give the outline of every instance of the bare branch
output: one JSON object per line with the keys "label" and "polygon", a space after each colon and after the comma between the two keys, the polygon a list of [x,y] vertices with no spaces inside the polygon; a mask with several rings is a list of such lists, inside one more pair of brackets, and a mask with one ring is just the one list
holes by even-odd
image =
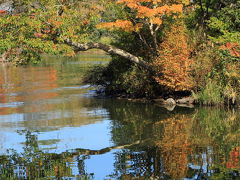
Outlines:
{"label": "bare branch", "polygon": [[152,69],[150,65],[146,62],[142,60],[138,57],[121,49],[113,47],[114,46],[107,45],[100,43],[91,43],[93,42],[87,43],[79,43],[73,42],[69,39],[65,39],[64,42],[66,44],[74,48],[75,51],[85,51],[87,50],[97,48],[95,49],[100,49],[108,53],[109,54],[113,54],[118,55],[125,58],[129,60],[135,64],[142,67],[147,70],[152,71]]}
{"label": "bare branch", "polygon": [[142,34],[138,32],[136,33],[138,34],[140,39],[145,45],[148,49],[152,51],[152,49],[151,45],[149,45],[144,37],[145,36],[140,35]]}

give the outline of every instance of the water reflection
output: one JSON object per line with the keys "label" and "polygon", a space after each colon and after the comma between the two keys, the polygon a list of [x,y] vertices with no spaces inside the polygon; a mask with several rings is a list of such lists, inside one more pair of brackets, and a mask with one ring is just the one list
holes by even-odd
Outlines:
{"label": "water reflection", "polygon": [[[89,104],[90,108],[99,101],[98,108],[100,103],[104,107],[112,107],[108,109],[109,116],[113,117],[111,125],[111,137],[113,142],[113,146],[96,149],[90,149],[81,147],[60,153],[51,153],[46,150],[41,149],[42,141],[37,140],[39,133],[27,131],[19,131],[19,133],[26,137],[22,153],[11,150],[8,155],[1,155],[2,177],[20,177],[24,176],[30,179],[33,177],[44,178],[52,178],[95,179],[147,179],[151,178],[160,179],[180,178],[191,179],[212,179],[239,178],[239,159],[240,151],[238,137],[239,134],[237,126],[239,121],[240,113],[233,111],[223,111],[219,109],[200,109],[189,111],[182,108],[180,113],[176,111],[172,114],[165,113],[165,119],[159,116],[165,110],[155,106],[140,104],[133,104],[131,105],[127,102],[121,102],[115,103],[115,107],[108,105],[113,105],[113,100],[105,100],[101,101],[97,100]],[[129,112],[125,114],[125,118],[121,119],[117,114],[122,112],[114,110],[121,107],[126,107]],[[157,113],[153,121],[150,116],[146,116],[145,121],[143,114],[148,114],[148,110]],[[135,112],[135,120],[129,115]],[[93,140],[88,143],[98,143]],[[209,124],[210,118],[213,122]],[[221,129],[216,127],[220,126],[221,122]],[[141,112],[137,114],[135,111]]]}
{"label": "water reflection", "polygon": [[0,92],[0,133],[0,179],[121,179],[125,180],[138,179],[238,179],[240,167],[240,147],[239,143],[240,133],[240,112],[236,110],[227,110],[215,108],[197,108],[193,109],[178,107],[171,112],[156,105],[144,103],[134,103],[122,100],[95,98],[88,93],[89,87],[79,83],[84,70],[81,64],[76,62],[63,65],[61,62],[56,64],[32,67],[20,68],[1,69]]}
{"label": "water reflection", "polygon": [[[84,92],[88,90],[89,86],[80,84],[83,73],[89,66],[86,60],[84,65],[81,61],[77,61],[73,64],[66,64],[64,60],[55,59],[53,64],[44,64],[39,66],[19,67],[14,67],[0,66],[0,129],[1,133],[0,142],[0,154],[4,154],[8,148],[13,148],[21,152],[22,143],[25,139],[18,135],[15,131],[26,129],[32,131],[36,130],[42,132],[39,139],[45,144],[49,144],[48,146],[44,145],[44,148],[51,149],[62,152],[70,148],[74,148],[78,147],[76,143],[81,141],[76,138],[78,136],[83,139],[84,143],[87,141],[85,137],[78,132],[87,132],[87,134],[94,131],[104,133],[106,129],[103,122],[103,125],[98,122],[106,120],[103,118],[108,116],[106,111],[97,108],[91,109],[87,108],[87,104],[89,104],[91,100],[85,96]],[[102,145],[109,145],[107,135],[105,136],[100,136],[99,139],[103,139],[107,142]],[[92,129],[90,131],[84,126],[91,125]],[[104,127],[98,130],[97,126]],[[50,139],[51,144],[47,143]],[[96,122],[99,125],[94,125]],[[72,146],[68,144],[74,144]]]}

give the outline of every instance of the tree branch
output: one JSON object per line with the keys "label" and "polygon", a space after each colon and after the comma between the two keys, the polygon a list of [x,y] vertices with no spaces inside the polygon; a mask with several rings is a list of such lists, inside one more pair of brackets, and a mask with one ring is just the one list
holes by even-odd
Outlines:
{"label": "tree branch", "polygon": [[125,51],[121,49],[113,47],[114,46],[107,45],[100,43],[91,43],[93,42],[87,43],[79,43],[73,42],[69,39],[65,39],[64,42],[66,44],[74,48],[75,51],[85,51],[91,49],[100,49],[110,54],[118,55],[125,58],[129,60],[135,64],[142,67],[147,70],[152,71],[152,69],[150,65],[146,62],[142,60],[136,56],[132,55],[132,54]]}
{"label": "tree branch", "polygon": [[155,50],[157,51],[158,47],[156,33],[154,30],[154,26],[153,28],[154,24],[152,23],[150,23],[149,26],[150,32],[152,36]]}
{"label": "tree branch", "polygon": [[147,48],[151,51],[152,51],[152,47],[149,45],[144,37],[145,36],[140,35],[142,34],[138,32],[137,33],[140,39]]}
{"label": "tree branch", "polygon": [[101,149],[97,150],[85,149],[79,148],[71,152],[64,153],[58,154],[52,153],[51,156],[52,158],[57,159],[62,159],[64,155],[64,158],[69,157],[77,156],[82,155],[99,155],[104,154],[111,151],[115,149],[125,149],[133,147],[139,145],[144,145],[146,143],[150,143],[148,142],[155,143],[150,139],[145,139],[143,140],[138,140],[130,144],[121,145],[117,146],[108,147]]}
{"label": "tree branch", "polygon": [[73,153],[71,154],[78,155],[97,155],[104,154],[111,151],[111,150],[118,149],[122,149],[131,148],[133,146],[141,144],[142,142],[138,140],[139,141],[134,142],[130,144],[123,145],[117,146],[107,147],[102,149],[96,150],[86,149],[82,149],[80,148],[76,149],[75,153]]}

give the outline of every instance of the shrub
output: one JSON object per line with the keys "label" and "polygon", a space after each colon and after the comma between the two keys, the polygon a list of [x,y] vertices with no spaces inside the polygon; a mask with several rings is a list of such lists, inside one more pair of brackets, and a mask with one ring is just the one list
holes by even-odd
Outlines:
{"label": "shrub", "polygon": [[139,97],[152,97],[159,93],[158,89],[158,85],[151,76],[148,71],[142,69],[132,64],[128,60],[120,59],[118,57],[114,57],[112,61],[106,66],[96,66],[89,70],[84,78],[84,82],[96,85],[100,85],[104,86],[107,95],[121,95],[138,98]]}
{"label": "shrub", "polygon": [[192,62],[189,58],[190,54],[190,50],[187,43],[188,39],[187,40],[186,29],[183,22],[178,22],[171,26],[171,31],[166,32],[165,37],[159,48],[159,56],[154,60],[153,65],[159,75],[155,77],[156,82],[161,86],[167,91],[173,91],[171,92],[180,91],[189,91],[193,87],[193,83],[190,76],[190,71]]}
{"label": "shrub", "polygon": [[238,52],[232,53],[234,51],[223,50],[222,47],[212,47],[207,45],[199,51],[198,51],[194,59],[193,70],[193,78],[196,83],[196,87],[195,91],[197,92],[199,100],[202,104],[206,104],[210,105],[217,104],[221,104],[225,102],[229,104],[236,104],[240,91],[240,67],[239,58],[234,54],[238,54]]}
{"label": "shrub", "polygon": [[209,79],[208,78],[208,82],[205,87],[203,87],[199,93],[195,94],[194,95],[197,100],[202,104],[207,105],[212,105],[221,104],[225,101],[224,100],[221,94],[222,89],[221,85],[217,83],[217,81]]}

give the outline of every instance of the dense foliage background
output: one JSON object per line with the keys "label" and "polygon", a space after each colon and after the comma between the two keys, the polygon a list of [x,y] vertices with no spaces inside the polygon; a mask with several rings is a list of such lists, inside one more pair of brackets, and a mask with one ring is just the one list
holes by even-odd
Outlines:
{"label": "dense foliage background", "polygon": [[74,56],[80,50],[66,43],[65,39],[69,39],[73,42],[81,43],[96,42],[117,47],[145,62],[151,67],[150,71],[122,57],[114,55],[112,60],[106,67],[96,67],[90,71],[86,78],[87,82],[105,86],[108,94],[118,94],[135,97],[180,96],[193,94],[200,103],[212,105],[225,103],[232,104],[239,102],[240,84],[240,65],[239,61],[240,53],[240,0],[192,0],[121,0],[117,1],[107,0],[96,1],[74,0],[22,0],[0,1],[0,46],[1,60],[10,62],[17,65],[39,62],[42,53],[69,56]]}

